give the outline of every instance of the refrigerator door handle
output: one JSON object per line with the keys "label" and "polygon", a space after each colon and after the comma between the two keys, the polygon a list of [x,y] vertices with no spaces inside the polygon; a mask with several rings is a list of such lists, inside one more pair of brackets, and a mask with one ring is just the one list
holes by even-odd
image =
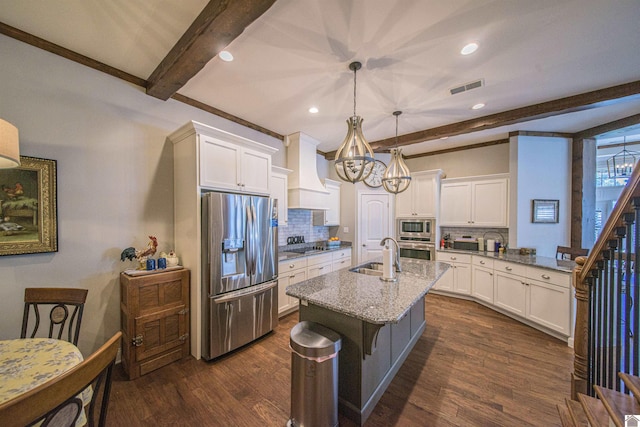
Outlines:
{"label": "refrigerator door handle", "polygon": [[214,302],[218,304],[235,300],[245,296],[251,295],[258,294],[265,291],[270,289],[276,287],[278,283],[277,281],[274,281],[266,283],[235,291],[234,291],[222,296],[213,298]]}
{"label": "refrigerator door handle", "polygon": [[252,235],[253,235],[253,225],[251,213],[251,206],[248,204],[246,207],[245,218],[246,216],[245,237],[245,254],[246,274],[249,276],[251,284],[253,284],[253,257],[253,245],[254,243]]}

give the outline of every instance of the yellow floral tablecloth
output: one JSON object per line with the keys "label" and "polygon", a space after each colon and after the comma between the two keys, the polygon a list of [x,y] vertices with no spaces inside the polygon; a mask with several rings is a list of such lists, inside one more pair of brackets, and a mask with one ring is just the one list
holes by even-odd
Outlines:
{"label": "yellow floral tablecloth", "polygon": [[[62,374],[82,362],[83,356],[77,347],[71,343],[55,339],[34,338],[28,339],[0,340],[0,404],[10,400]],[[91,401],[92,390],[88,388],[82,392],[82,399],[85,406]],[[85,414],[82,414],[76,425],[82,425],[86,423]]]}

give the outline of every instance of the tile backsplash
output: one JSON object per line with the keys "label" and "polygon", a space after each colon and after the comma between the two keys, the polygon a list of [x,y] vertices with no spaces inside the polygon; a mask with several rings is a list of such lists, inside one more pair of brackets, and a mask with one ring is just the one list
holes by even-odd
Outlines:
{"label": "tile backsplash", "polygon": [[329,227],[323,226],[313,226],[312,214],[312,210],[294,209],[288,209],[288,225],[279,225],[278,230],[278,246],[285,246],[287,243],[287,237],[292,236],[304,236],[305,242],[310,243],[318,241],[324,241],[329,239]]}

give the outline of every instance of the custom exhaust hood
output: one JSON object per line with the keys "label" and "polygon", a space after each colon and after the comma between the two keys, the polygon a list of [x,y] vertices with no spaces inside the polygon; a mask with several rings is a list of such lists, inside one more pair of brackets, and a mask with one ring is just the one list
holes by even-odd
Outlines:
{"label": "custom exhaust hood", "polygon": [[305,134],[298,132],[285,137],[285,146],[287,146],[287,167],[293,171],[288,177],[288,209],[324,210],[328,209],[326,201],[329,193],[319,179],[317,172],[317,161],[316,161],[318,141]]}

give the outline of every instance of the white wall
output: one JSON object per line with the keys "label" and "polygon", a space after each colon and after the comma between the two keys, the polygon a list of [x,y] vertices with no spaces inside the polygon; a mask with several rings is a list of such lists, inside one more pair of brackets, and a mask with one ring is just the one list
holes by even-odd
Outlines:
{"label": "white wall", "polygon": [[477,176],[509,172],[509,143],[477,148],[429,156],[414,158],[406,160],[407,165],[411,171],[421,171],[443,169],[446,178]]}
{"label": "white wall", "polygon": [[173,162],[172,147],[165,137],[189,120],[196,120],[280,149],[274,156],[274,164],[284,166],[286,157],[281,141],[173,100],[163,101],[147,96],[141,88],[1,35],[0,37],[0,117],[17,126],[20,133],[21,155],[57,160],[58,216],[58,233],[59,249],[57,253],[0,257],[0,310],[3,320],[0,325],[0,339],[19,337],[22,316],[24,288],[40,286],[89,288],[79,343],[80,350],[86,355],[94,350],[120,328],[119,299],[119,273],[132,264],[120,261],[120,253],[125,247],[145,247],[151,233],[158,238],[160,251],[169,251],[173,244]]}
{"label": "white wall", "polygon": [[[537,255],[555,257],[557,245],[570,246],[571,204],[571,140],[566,138],[521,136],[512,136],[510,143],[511,148],[510,197],[510,247],[536,247]],[[532,223],[532,199],[544,199],[559,200],[559,223]]]}

